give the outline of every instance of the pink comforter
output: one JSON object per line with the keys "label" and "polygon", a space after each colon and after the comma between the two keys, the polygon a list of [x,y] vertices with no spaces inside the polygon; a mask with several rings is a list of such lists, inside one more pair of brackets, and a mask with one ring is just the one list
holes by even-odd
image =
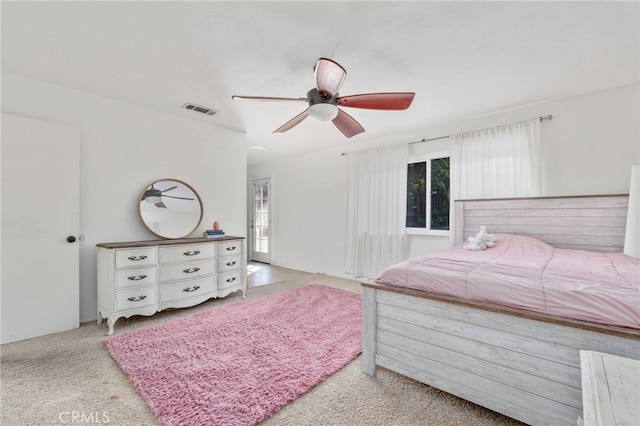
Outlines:
{"label": "pink comforter", "polygon": [[618,253],[602,253],[554,248],[534,238],[516,235],[497,234],[495,247],[482,251],[468,251],[464,249],[464,243],[444,251],[407,260],[390,267],[376,279],[377,283],[420,290],[438,294],[494,303],[569,318],[640,329],[640,260]]}

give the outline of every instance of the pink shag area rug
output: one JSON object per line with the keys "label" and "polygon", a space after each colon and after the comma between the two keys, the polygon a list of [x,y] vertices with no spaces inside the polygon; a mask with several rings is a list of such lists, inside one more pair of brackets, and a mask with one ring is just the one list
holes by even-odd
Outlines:
{"label": "pink shag area rug", "polygon": [[357,357],[361,351],[362,298],[360,294],[321,285],[312,285],[269,295],[109,338],[106,342],[106,348],[163,425],[255,425],[305,393]]}

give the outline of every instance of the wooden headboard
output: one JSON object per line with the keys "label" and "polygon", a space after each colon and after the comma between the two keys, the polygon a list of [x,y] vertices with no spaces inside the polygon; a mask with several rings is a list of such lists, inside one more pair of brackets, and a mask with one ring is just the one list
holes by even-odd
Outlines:
{"label": "wooden headboard", "polygon": [[455,240],[457,245],[479,231],[480,226],[485,225],[488,233],[505,233],[531,236],[558,248],[579,249],[602,252],[623,252],[628,203],[628,194],[615,195],[569,196],[497,199],[473,200],[455,200]]}

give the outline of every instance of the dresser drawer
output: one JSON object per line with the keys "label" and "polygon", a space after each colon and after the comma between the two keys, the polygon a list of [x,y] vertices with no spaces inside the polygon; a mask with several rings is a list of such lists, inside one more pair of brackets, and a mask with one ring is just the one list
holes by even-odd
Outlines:
{"label": "dresser drawer", "polygon": [[155,284],[156,282],[156,267],[151,267],[149,268],[136,268],[117,270],[115,274],[115,285],[116,289],[134,287],[138,287]]}
{"label": "dresser drawer", "polygon": [[159,283],[168,282],[172,281],[197,278],[209,275],[214,275],[216,272],[216,259],[209,259],[207,260],[192,262],[185,262],[177,264],[167,265],[161,265],[159,268]]}
{"label": "dresser drawer", "polygon": [[183,281],[177,283],[165,284],[159,285],[160,299],[160,303],[163,303],[196,296],[204,295],[215,291],[216,279],[216,275],[203,278]]}
{"label": "dresser drawer", "polygon": [[224,290],[232,287],[236,287],[241,288],[243,281],[243,271],[240,269],[233,271],[225,272],[218,275],[217,280],[218,285],[217,286],[218,290]]}
{"label": "dresser drawer", "polygon": [[128,290],[121,291],[116,293],[116,304],[115,309],[118,311],[122,311],[154,305],[157,303],[156,296],[156,287],[152,286],[152,287],[137,288]]}
{"label": "dresser drawer", "polygon": [[218,259],[217,264],[218,268],[217,269],[219,273],[231,270],[238,269],[242,268],[242,254],[238,255],[234,255],[226,256],[223,258]]}
{"label": "dresser drawer", "polygon": [[242,240],[232,240],[230,241],[221,241],[217,243],[217,254],[219,257],[237,254],[242,252],[243,244]]}
{"label": "dresser drawer", "polygon": [[161,264],[196,260],[216,257],[216,243],[207,243],[205,244],[190,245],[175,247],[160,247],[158,257]]}
{"label": "dresser drawer", "polygon": [[156,265],[156,254],[157,252],[155,248],[138,248],[136,249],[116,250],[115,255],[115,266],[117,269],[137,266],[141,266]]}

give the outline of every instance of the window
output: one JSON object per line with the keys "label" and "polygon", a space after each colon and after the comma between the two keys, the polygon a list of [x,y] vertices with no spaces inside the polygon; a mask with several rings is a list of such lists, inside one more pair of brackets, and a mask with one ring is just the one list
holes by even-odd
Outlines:
{"label": "window", "polygon": [[407,232],[411,234],[448,235],[449,227],[449,182],[450,162],[449,153],[434,153],[411,157],[409,161],[407,172],[407,197],[406,224]]}

